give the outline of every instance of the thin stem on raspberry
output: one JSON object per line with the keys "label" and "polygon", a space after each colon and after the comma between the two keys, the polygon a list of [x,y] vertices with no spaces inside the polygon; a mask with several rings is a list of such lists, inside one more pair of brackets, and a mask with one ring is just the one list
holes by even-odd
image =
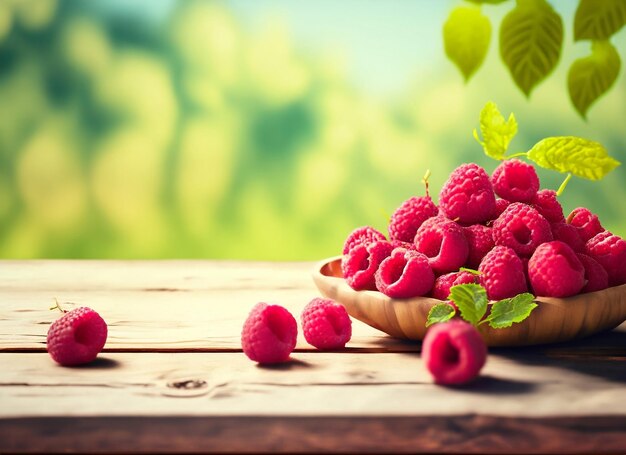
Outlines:
{"label": "thin stem on raspberry", "polygon": [[572,174],[570,173],[568,173],[568,174],[560,186],[556,193],[557,196],[561,196],[570,180],[572,178]]}
{"label": "thin stem on raspberry", "polygon": [[528,156],[528,152],[519,152],[505,157],[505,159],[510,159],[518,157],[524,157]]}
{"label": "thin stem on raspberry", "polygon": [[424,183],[426,195],[428,197],[430,197],[429,192],[429,184],[428,180],[429,180],[431,174],[431,170],[429,169],[428,168],[422,180],[423,185]]}
{"label": "thin stem on raspberry", "polygon": [[55,303],[56,304],[48,309],[53,310],[57,309],[63,313],[67,313],[69,311],[61,307],[61,305],[58,300],[57,298],[54,298]]}

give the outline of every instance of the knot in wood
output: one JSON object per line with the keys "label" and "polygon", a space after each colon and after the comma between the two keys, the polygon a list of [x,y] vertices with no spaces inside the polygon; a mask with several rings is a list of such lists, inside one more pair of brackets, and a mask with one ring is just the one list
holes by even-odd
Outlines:
{"label": "knot in wood", "polygon": [[173,388],[179,390],[195,390],[204,388],[208,387],[207,382],[201,379],[188,379],[186,380],[175,381],[167,383],[167,387]]}

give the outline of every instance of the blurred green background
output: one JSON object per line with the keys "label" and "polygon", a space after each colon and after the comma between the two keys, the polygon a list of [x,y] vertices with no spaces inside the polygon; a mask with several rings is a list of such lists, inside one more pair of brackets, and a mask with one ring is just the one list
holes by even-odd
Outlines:
{"label": "blurred green background", "polygon": [[[576,135],[602,142],[613,156],[626,163],[626,89],[623,71],[612,90],[591,109],[587,123],[574,112],[567,95],[566,76],[569,63],[589,52],[589,43],[572,43],[572,20],[577,1],[550,1],[563,18],[566,30],[564,52],[556,71],[526,99],[515,87],[497,52],[497,25],[486,62],[468,85],[444,54],[440,28],[458,1],[360,0],[269,1],[75,0],[0,0],[0,257],[135,258],[187,257],[307,260],[338,254],[345,236],[356,226],[369,224],[384,230],[388,216],[407,197],[422,193],[421,176],[431,168],[431,191],[435,196],[451,170],[463,161],[477,161],[491,172],[497,163],[486,158],[471,134],[483,104],[493,99],[507,116],[513,110],[521,127],[511,150],[526,150],[545,135]],[[622,166],[598,183],[574,179],[561,199],[566,211],[582,204],[594,208],[608,229],[626,235],[626,169]],[[507,3],[483,9],[495,25],[513,5]],[[557,189],[562,176],[541,171],[542,186]],[[626,56],[626,33],[622,30],[613,40],[623,60]]]}

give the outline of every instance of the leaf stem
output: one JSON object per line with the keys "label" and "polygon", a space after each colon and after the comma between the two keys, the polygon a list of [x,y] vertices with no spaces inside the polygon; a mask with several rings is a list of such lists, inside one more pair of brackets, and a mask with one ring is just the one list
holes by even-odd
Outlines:
{"label": "leaf stem", "polygon": [[524,156],[524,157],[528,156],[528,152],[519,152],[505,157],[504,159],[509,159]]}
{"label": "leaf stem", "polygon": [[424,184],[427,198],[428,197],[430,197],[429,192],[429,183],[428,181],[431,175],[431,170],[429,169],[428,168],[423,178],[422,179],[422,183]]}
{"label": "leaf stem", "polygon": [[568,173],[568,174],[558,189],[556,193],[557,196],[561,196],[570,180],[572,178],[572,174],[570,173]]}

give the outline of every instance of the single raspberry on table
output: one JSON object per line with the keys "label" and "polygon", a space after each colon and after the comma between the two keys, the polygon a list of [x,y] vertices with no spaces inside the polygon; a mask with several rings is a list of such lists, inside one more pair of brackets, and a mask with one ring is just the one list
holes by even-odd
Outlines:
{"label": "single raspberry on table", "polygon": [[483,259],[478,269],[480,273],[479,278],[480,284],[486,289],[489,300],[499,300],[513,297],[528,290],[527,285],[523,262],[518,256],[513,249],[503,246],[495,246]]}
{"label": "single raspberry on table", "polygon": [[597,234],[605,230],[604,229],[599,220],[599,218],[588,209],[583,207],[579,207],[574,209],[567,218],[567,223],[577,228],[582,239],[586,242]]}
{"label": "single raspberry on table", "polygon": [[509,206],[511,202],[504,199],[498,198],[496,200],[496,205],[495,218],[499,217],[505,209]]}
{"label": "single raspberry on table", "polygon": [[608,288],[608,275],[603,266],[599,264],[596,260],[585,254],[577,253],[577,256],[585,270],[585,283],[586,283],[580,293],[585,293],[599,291]]}
{"label": "single raspberry on table", "polygon": [[454,286],[462,284],[475,283],[477,282],[478,277],[470,272],[461,271],[459,272],[454,272],[442,275],[436,278],[431,294],[433,298],[446,301],[450,293],[450,288]]}
{"label": "single raspberry on table", "polygon": [[439,206],[441,210],[449,219],[457,221],[463,225],[480,224],[494,218],[496,208],[495,197],[489,176],[483,168],[474,163],[463,164],[454,170],[442,188],[439,197]]}
{"label": "single raspberry on table", "polygon": [[515,202],[508,206],[505,210],[495,221],[493,225],[493,236],[495,245],[511,247],[520,257],[529,257],[540,244],[553,240],[549,222],[536,210],[527,204]]}
{"label": "single raspberry on table", "polygon": [[477,224],[463,228],[463,230],[467,240],[469,249],[468,258],[466,263],[469,268],[477,268],[484,256],[495,246],[492,233],[492,227]]}
{"label": "single raspberry on table", "polygon": [[620,237],[608,231],[602,231],[590,239],[586,244],[587,254],[604,267],[608,275],[609,286],[618,286],[626,283],[626,241]]}
{"label": "single raspberry on table", "polygon": [[557,194],[554,190],[545,189],[538,191],[531,205],[545,218],[550,222],[555,223],[565,222],[565,219],[562,207],[557,198]]}
{"label": "single raspberry on table", "polygon": [[366,246],[377,241],[386,241],[384,234],[369,226],[364,226],[356,229],[351,232],[345,241],[342,254],[347,254],[350,250],[359,245],[364,245]]}
{"label": "single raspberry on table", "polygon": [[409,298],[426,295],[432,288],[435,278],[427,257],[417,251],[398,248],[393,251],[392,254],[381,263],[375,276],[377,289],[384,294],[392,298],[401,299]]}
{"label": "single raspberry on table", "polygon": [[570,246],[576,253],[584,253],[586,250],[585,241],[581,238],[578,230],[573,226],[564,222],[560,222],[558,223],[551,223],[551,230],[553,235],[553,239],[562,241]]}
{"label": "single raspberry on table", "polygon": [[321,298],[314,298],[304,309],[301,315],[301,321],[302,327],[306,341],[313,346],[321,350],[328,350],[344,348],[346,343],[350,340],[352,333],[352,322],[345,308],[333,300]]}
{"label": "single raspberry on table", "polygon": [[260,302],[253,307],[243,326],[241,337],[242,349],[248,358],[262,364],[273,364],[287,361],[295,347],[297,339],[297,323],[291,313],[282,306]]}
{"label": "single raspberry on table", "polygon": [[429,219],[419,228],[415,238],[415,243],[417,251],[427,256],[431,267],[435,273],[439,274],[457,270],[464,264],[467,259],[469,251],[468,243],[461,227],[456,223],[444,217],[438,216]]}
{"label": "single raspberry on table", "polygon": [[391,241],[396,240],[406,242],[413,242],[418,229],[426,219],[436,216],[439,210],[433,202],[429,195],[420,197],[412,197],[401,204],[392,215],[388,228]]}
{"label": "single raspberry on table", "polygon": [[66,313],[51,324],[47,334],[47,350],[53,360],[62,365],[69,366],[84,364],[93,361],[102,350],[106,342],[108,331],[107,324],[97,312],[87,307],[81,307]]}
{"label": "single raspberry on table", "polygon": [[487,359],[487,348],[480,334],[475,327],[468,323],[460,320],[453,320],[448,322],[435,324],[427,331],[422,344],[422,355],[425,365],[437,384],[448,385],[460,385],[470,382],[478,376]]}
{"label": "single raspberry on table", "polygon": [[535,251],[528,262],[528,272],[533,291],[537,296],[560,297],[566,297],[574,295],[580,292],[584,285],[585,269],[572,248],[560,241],[552,241],[540,245]]}
{"label": "single raspberry on table", "polygon": [[381,262],[390,255],[393,250],[393,246],[388,241],[377,241],[366,246],[362,244],[351,249],[342,259],[342,268],[343,276],[351,287],[356,290],[376,290],[375,274]]}
{"label": "single raspberry on table", "polygon": [[539,179],[533,166],[517,159],[509,159],[502,162],[494,171],[491,178],[494,192],[502,198],[511,202],[531,202],[536,195],[539,189]]}

